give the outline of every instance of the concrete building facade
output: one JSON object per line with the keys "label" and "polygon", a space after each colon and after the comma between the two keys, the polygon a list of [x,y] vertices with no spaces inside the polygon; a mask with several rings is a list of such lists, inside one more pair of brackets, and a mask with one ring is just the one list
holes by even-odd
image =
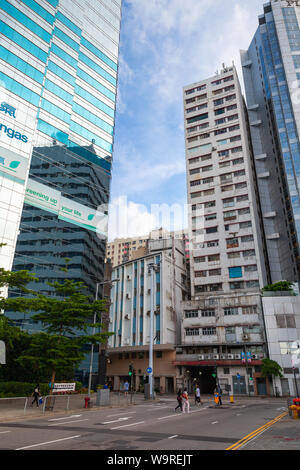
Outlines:
{"label": "concrete building facade", "polygon": [[[160,392],[174,391],[176,386],[175,352],[176,344],[180,343],[180,316],[181,302],[187,293],[186,280],[186,267],[183,241],[172,239],[164,240],[150,240],[147,255],[135,260],[129,261],[112,269],[112,280],[119,279],[118,283],[114,281],[111,293],[110,324],[109,330],[115,334],[110,337],[108,346],[109,362],[107,372],[108,378],[112,381],[115,390],[122,389],[125,380],[129,379],[128,372],[131,363],[135,371],[132,384],[134,389],[141,390],[148,376],[146,371],[149,364],[150,323],[151,295],[154,301],[154,363],[153,372],[155,389]],[[148,266],[154,263],[160,267],[155,274],[155,284],[154,293],[151,287],[151,277]]]}
{"label": "concrete building facade", "polygon": [[189,244],[191,301],[182,303],[182,341],[177,350],[176,358],[178,386],[187,385],[191,390],[196,380],[200,383],[203,393],[212,393],[217,380],[227,393],[266,393],[268,382],[259,376],[261,361],[266,355],[264,325],[260,297],[260,289],[269,282],[268,260],[265,246],[260,203],[258,197],[247,113],[235,66],[223,68],[220,74],[203,81],[184,87],[184,107],[188,202],[190,206],[189,229]]}

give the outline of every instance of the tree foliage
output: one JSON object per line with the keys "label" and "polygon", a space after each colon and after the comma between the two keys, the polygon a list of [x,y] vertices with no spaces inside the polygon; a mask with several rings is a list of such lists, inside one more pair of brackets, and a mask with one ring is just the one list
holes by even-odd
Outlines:
{"label": "tree foliage", "polygon": [[283,378],[282,369],[281,367],[276,361],[266,358],[262,360],[261,375],[264,377],[271,377],[273,376]]}

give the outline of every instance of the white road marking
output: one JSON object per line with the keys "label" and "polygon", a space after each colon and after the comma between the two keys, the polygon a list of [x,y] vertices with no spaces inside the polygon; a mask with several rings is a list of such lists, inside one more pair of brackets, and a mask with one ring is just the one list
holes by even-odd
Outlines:
{"label": "white road marking", "polygon": [[124,418],[119,418],[119,419],[107,422],[106,422],[100,423],[104,425],[107,424],[111,424],[117,422],[125,421],[132,418],[133,417],[122,417]]}
{"label": "white road marking", "polygon": [[178,437],[178,435],[176,435],[168,437],[168,439],[172,439]]}
{"label": "white road marking", "polygon": [[21,450],[30,448],[39,446],[46,445],[54,443],[71,439],[73,439],[81,437],[80,435],[75,435],[77,436],[67,437],[69,438],[64,438],[52,441],[45,442],[28,446],[16,449],[17,450]]}
{"label": "white road marking", "polygon": [[171,417],[178,416],[180,415],[178,414],[172,414],[174,415],[170,415],[158,418],[158,420],[166,419]]}
{"label": "white road marking", "polygon": [[57,426],[61,425],[70,424],[78,422],[86,421],[89,419],[84,419],[80,420],[77,420],[60,423],[57,423],[48,425],[48,427],[53,426]]}
{"label": "white road marking", "polygon": [[133,424],[123,425],[118,427],[110,428],[111,430],[118,429],[125,427],[133,426],[141,424],[145,423],[144,422],[143,420],[142,422],[132,423]]}
{"label": "white road marking", "polygon": [[133,412],[121,413],[120,413],[112,415],[107,415],[107,417],[113,417],[120,416],[126,414],[136,414],[136,411],[131,411]]}
{"label": "white road marking", "polygon": [[49,422],[53,421],[57,421],[66,419],[75,418],[81,417],[83,415],[71,415],[73,416],[69,416],[60,418],[55,418],[48,420]]}
{"label": "white road marking", "polygon": [[0,434],[9,433],[13,431],[11,431],[0,431]]}
{"label": "white road marking", "polygon": [[217,424],[219,422],[217,421],[213,422],[210,424]]}

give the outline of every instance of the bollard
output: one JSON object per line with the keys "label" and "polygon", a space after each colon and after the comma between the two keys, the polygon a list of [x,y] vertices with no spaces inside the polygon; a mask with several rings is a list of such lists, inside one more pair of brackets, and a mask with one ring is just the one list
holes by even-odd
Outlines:
{"label": "bollard", "polygon": [[86,397],[84,398],[85,402],[85,408],[88,408],[89,407],[90,397]]}
{"label": "bollard", "polygon": [[230,403],[234,403],[234,399],[233,395],[230,395]]}

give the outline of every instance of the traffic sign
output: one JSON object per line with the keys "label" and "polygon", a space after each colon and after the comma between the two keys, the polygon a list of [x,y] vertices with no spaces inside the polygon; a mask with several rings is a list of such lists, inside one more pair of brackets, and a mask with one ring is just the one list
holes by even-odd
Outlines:
{"label": "traffic sign", "polygon": [[148,367],[147,370],[146,370],[148,374],[152,373],[152,368]]}

